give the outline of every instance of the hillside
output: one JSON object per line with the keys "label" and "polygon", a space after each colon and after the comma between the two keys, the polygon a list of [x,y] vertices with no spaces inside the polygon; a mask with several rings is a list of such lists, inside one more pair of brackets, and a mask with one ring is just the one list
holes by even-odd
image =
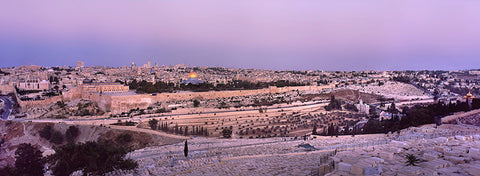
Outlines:
{"label": "hillside", "polygon": [[[40,137],[39,132],[41,130],[47,125],[52,125],[53,129],[65,134],[70,125],[63,123],[38,123],[30,122],[8,121],[0,121],[0,132],[2,135],[0,141],[2,141],[0,147],[0,168],[14,163],[14,154],[18,145],[22,143],[30,143],[35,146],[36,146],[42,151],[44,156],[51,154],[55,151],[51,148],[55,145],[45,139]],[[101,126],[77,125],[80,132],[79,136],[76,138],[75,142],[80,142],[104,140],[108,140],[117,141],[117,144],[133,149],[137,149],[152,146],[158,146],[177,143],[182,141],[182,139],[159,135],[154,133],[149,133],[138,131],[125,130],[125,129],[112,128]],[[123,144],[121,140],[116,140],[119,135],[123,135],[126,134],[130,135],[132,140]]]}

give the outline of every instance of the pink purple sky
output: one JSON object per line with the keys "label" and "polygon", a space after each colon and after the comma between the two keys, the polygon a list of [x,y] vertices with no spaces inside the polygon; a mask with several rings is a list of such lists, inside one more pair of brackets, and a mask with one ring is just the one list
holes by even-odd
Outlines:
{"label": "pink purple sky", "polygon": [[118,66],[129,65],[132,61],[142,66],[147,60],[162,65],[186,64],[192,66],[217,66],[241,68],[256,68],[282,70],[288,69],[303,70],[404,70],[433,69],[437,70],[476,69],[480,68],[480,1],[472,0],[403,0],[399,1],[369,0],[326,1],[314,0],[285,1],[281,0],[263,1],[254,0],[174,1],[150,0],[93,0],[71,1],[60,0],[33,1],[16,0],[0,2],[0,67],[34,64],[46,66],[73,65],[80,59],[88,66],[97,65]]}

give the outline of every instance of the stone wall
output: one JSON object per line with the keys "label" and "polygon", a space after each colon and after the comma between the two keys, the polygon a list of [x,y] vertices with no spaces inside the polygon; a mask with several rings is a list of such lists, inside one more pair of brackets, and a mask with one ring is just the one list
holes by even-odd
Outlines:
{"label": "stone wall", "polygon": [[63,96],[61,95],[57,96],[56,96],[48,98],[44,100],[39,100],[25,101],[19,100],[18,102],[20,106],[22,111],[25,111],[30,108],[37,107],[41,107],[49,105],[57,102],[58,101],[63,101]]}
{"label": "stone wall", "polygon": [[4,94],[13,93],[15,89],[14,88],[13,86],[9,85],[0,85],[0,94]]}
{"label": "stone wall", "polygon": [[[128,111],[131,109],[135,109],[137,108],[144,109],[152,104],[157,102],[174,101],[182,100],[201,99],[210,99],[231,97],[240,96],[247,96],[264,94],[275,93],[281,93],[291,91],[310,91],[321,90],[325,88],[333,88],[330,86],[297,86],[295,87],[270,87],[265,89],[249,90],[220,91],[200,92],[171,93],[147,94],[130,95],[122,96],[111,96],[105,95],[101,98],[99,98],[99,101],[103,101],[106,103],[99,103],[100,108],[106,111],[110,111],[115,114]],[[104,104],[103,108],[100,104]]]}
{"label": "stone wall", "polygon": [[44,100],[32,101],[19,101],[20,106],[24,112],[26,109],[38,106],[44,106],[49,105],[58,101],[67,101],[81,98],[90,100],[97,103],[101,110],[107,112],[111,112],[114,114],[118,114],[122,112],[127,112],[131,109],[135,109],[137,108],[144,109],[154,103],[159,102],[184,100],[199,99],[210,99],[231,97],[240,96],[246,96],[275,93],[281,93],[291,91],[312,91],[321,90],[325,88],[332,88],[332,86],[307,86],[285,87],[271,87],[263,89],[251,90],[218,91],[202,92],[167,93],[149,94],[125,95],[126,96],[108,95],[90,91],[82,86],[71,89],[67,92],[64,92],[63,95],[52,97]]}

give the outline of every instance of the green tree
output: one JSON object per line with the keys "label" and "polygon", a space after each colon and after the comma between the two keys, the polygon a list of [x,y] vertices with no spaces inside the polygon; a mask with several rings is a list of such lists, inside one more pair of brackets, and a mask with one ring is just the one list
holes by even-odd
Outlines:
{"label": "green tree", "polygon": [[411,165],[413,166],[417,166],[415,165],[421,161],[414,155],[412,154],[408,154],[405,156],[407,160],[406,162],[407,166]]}
{"label": "green tree", "polygon": [[188,157],[188,147],[187,140],[185,141],[184,152],[184,156],[187,157]]}
{"label": "green tree", "polygon": [[119,144],[127,144],[133,141],[132,136],[130,134],[126,133],[123,133],[119,135],[115,138],[115,141]]}
{"label": "green tree", "polygon": [[224,138],[231,138],[232,132],[230,129],[225,128],[224,130],[223,128],[222,134]]}
{"label": "green tree", "polygon": [[42,156],[42,152],[28,143],[21,143],[15,152],[15,159],[16,157],[15,166],[16,175],[31,176],[42,176],[44,172],[44,160]]}
{"label": "green tree", "polygon": [[45,125],[43,129],[39,131],[39,133],[40,137],[41,137],[47,140],[50,140],[52,133],[53,129],[52,126],[48,125]]}
{"label": "green tree", "polygon": [[390,106],[387,110],[388,112],[393,113],[397,113],[398,111],[396,108],[396,106],[394,102],[392,102]]}
{"label": "green tree", "polygon": [[149,126],[150,126],[152,130],[156,130],[158,125],[158,120],[154,119],[150,119],[152,120],[149,120]]}
{"label": "green tree", "polygon": [[51,168],[54,175],[59,176],[67,176],[78,170],[83,170],[85,175],[103,175],[116,169],[129,170],[136,168],[139,165],[134,161],[130,159],[123,159],[128,151],[123,147],[116,145],[109,141],[104,141],[102,142],[93,142],[79,143],[77,144],[71,143],[55,148],[55,154],[48,156],[48,163],[52,166]]}
{"label": "green tree", "polygon": [[75,126],[70,126],[67,130],[65,134],[66,141],[71,143],[76,141],[74,140],[79,136],[80,132],[78,128]]}
{"label": "green tree", "polygon": [[7,167],[0,168],[0,174],[1,172],[3,176],[16,176],[17,174],[15,172],[15,168],[10,166],[5,166]]}
{"label": "green tree", "polygon": [[198,100],[194,100],[193,103],[194,103],[194,107],[199,107],[200,103]]}
{"label": "green tree", "polygon": [[341,111],[342,107],[342,101],[337,99],[336,100],[334,95],[331,95],[330,103],[324,108],[328,111],[336,109],[340,109]]}
{"label": "green tree", "polygon": [[55,144],[62,144],[64,141],[64,137],[61,132],[57,131],[53,131],[52,135],[50,139],[50,143],[51,142]]}

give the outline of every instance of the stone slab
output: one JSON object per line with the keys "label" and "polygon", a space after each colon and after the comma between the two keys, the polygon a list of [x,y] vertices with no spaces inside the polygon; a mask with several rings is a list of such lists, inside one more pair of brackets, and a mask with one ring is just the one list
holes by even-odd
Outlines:
{"label": "stone slab", "polygon": [[444,152],[448,151],[447,147],[441,146],[435,146],[434,149],[434,151],[442,153],[446,153]]}
{"label": "stone slab", "polygon": [[364,171],[365,166],[363,166],[360,164],[354,164],[356,165],[352,165],[350,172],[351,174],[356,175],[362,175]]}
{"label": "stone slab", "polygon": [[468,173],[473,176],[480,176],[480,165],[473,165],[471,166],[469,167],[471,168],[466,169],[467,173]]}
{"label": "stone slab", "polygon": [[465,163],[465,159],[463,157],[449,156],[445,156],[444,159],[451,162],[455,164],[461,164]]}
{"label": "stone slab", "polygon": [[474,159],[476,160],[480,160],[480,150],[475,148],[470,148],[469,151],[468,156],[469,156]]}
{"label": "stone slab", "polygon": [[433,151],[426,153],[423,154],[423,159],[427,160],[428,161],[438,159],[439,155],[441,155],[440,153]]}
{"label": "stone slab", "polygon": [[344,162],[340,162],[338,165],[338,170],[348,172],[350,172],[352,165]]}
{"label": "stone slab", "polygon": [[364,170],[364,175],[376,175],[381,173],[375,168],[373,167],[366,167]]}
{"label": "stone slab", "polygon": [[468,139],[463,136],[461,136],[457,135],[456,137],[455,135],[455,139],[462,141],[464,141]]}
{"label": "stone slab", "polygon": [[425,168],[436,169],[443,168],[451,166],[451,163],[442,159],[438,159],[434,160],[422,163],[420,165]]}
{"label": "stone slab", "polygon": [[387,160],[392,160],[394,155],[393,153],[389,152],[380,152],[379,155],[379,157]]}

